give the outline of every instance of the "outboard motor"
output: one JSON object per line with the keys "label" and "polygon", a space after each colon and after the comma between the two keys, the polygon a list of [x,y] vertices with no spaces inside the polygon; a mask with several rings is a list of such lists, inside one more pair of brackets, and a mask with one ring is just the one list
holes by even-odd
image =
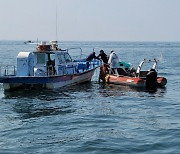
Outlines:
{"label": "outboard motor", "polygon": [[146,75],[146,87],[147,89],[151,89],[151,90],[156,88],[157,86],[157,73],[155,69],[152,69],[149,71],[148,72]]}

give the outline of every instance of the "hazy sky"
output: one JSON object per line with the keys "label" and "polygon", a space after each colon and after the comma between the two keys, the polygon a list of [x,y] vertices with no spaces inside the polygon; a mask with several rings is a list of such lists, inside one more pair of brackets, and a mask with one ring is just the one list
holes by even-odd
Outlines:
{"label": "hazy sky", "polygon": [[57,5],[58,40],[63,41],[180,41],[180,0],[0,0],[0,40],[36,40],[37,38],[40,40],[47,40],[56,39],[56,7]]}

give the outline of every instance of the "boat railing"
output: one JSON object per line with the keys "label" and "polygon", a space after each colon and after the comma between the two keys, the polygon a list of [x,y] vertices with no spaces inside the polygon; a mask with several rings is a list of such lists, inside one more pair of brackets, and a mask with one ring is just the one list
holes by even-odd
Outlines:
{"label": "boat railing", "polygon": [[[144,72],[147,72],[147,71],[142,71],[142,67],[144,65],[144,63],[153,63],[153,66],[150,69],[156,69],[157,72],[157,65],[159,60],[156,59],[155,57],[152,61],[151,59],[148,60],[145,59],[144,60],[140,62],[139,66],[138,66],[138,68],[137,67],[136,73],[138,78],[139,77],[142,76],[141,74],[145,74]],[[144,76],[144,75],[143,76]]]}
{"label": "boat railing", "polygon": [[75,65],[58,65],[56,74],[61,75],[73,74],[77,74],[78,73],[77,66]]}
{"label": "boat railing", "polygon": [[[100,66],[100,61],[94,60],[90,62],[89,63],[88,65],[86,61],[81,62],[77,62],[77,64],[72,64],[62,65],[58,65],[56,68],[57,71],[53,73],[59,75],[75,74],[82,73],[88,71],[97,67]],[[52,75],[51,73],[50,75]]]}
{"label": "boat railing", "polygon": [[79,47],[75,48],[69,48],[64,50],[67,51],[69,54],[70,50],[80,50],[80,54],[78,59],[82,59],[82,48]]}
{"label": "boat railing", "polygon": [[16,74],[16,67],[13,65],[7,65],[5,66],[0,66],[0,76],[15,76]]}
{"label": "boat railing", "polygon": [[[71,57],[74,62],[81,61],[86,59],[86,55],[84,54],[83,53],[80,57],[79,55],[71,56]],[[80,58],[81,56],[81,60]]]}

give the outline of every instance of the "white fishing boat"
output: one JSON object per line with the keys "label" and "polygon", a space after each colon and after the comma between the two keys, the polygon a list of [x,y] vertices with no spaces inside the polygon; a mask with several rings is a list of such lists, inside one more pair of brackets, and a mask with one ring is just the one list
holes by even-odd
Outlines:
{"label": "white fishing boat", "polygon": [[[100,60],[94,60],[89,63],[87,68],[87,63],[80,55],[79,59],[74,60],[70,55],[70,51],[73,49],[68,49],[62,50],[58,48],[57,41],[51,41],[50,45],[45,42],[41,42],[43,43],[38,44],[36,50],[32,52],[19,52],[17,59],[17,66],[0,66],[0,83],[3,83],[4,91],[11,90],[15,90],[18,88],[44,88],[51,89],[69,86],[90,81],[93,75],[96,68],[100,66]],[[81,55],[83,51],[79,48],[81,52]]]}
{"label": "white fishing boat", "polygon": [[23,43],[26,44],[32,44],[30,45],[39,44],[36,42],[34,42],[30,40]]}

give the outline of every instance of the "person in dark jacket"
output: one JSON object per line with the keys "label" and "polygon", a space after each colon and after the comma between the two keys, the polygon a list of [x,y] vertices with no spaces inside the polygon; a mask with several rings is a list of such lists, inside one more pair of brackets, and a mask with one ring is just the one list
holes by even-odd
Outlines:
{"label": "person in dark jacket", "polygon": [[89,66],[89,62],[93,60],[93,59],[97,59],[100,60],[95,54],[95,52],[92,52],[86,59],[86,65],[88,70]]}
{"label": "person in dark jacket", "polygon": [[107,64],[108,62],[108,57],[103,50],[100,50],[100,53],[97,57],[99,58],[100,57],[104,64]]}
{"label": "person in dark jacket", "polygon": [[86,59],[86,61],[90,61],[94,59],[99,59],[95,54],[95,52],[92,52]]}

